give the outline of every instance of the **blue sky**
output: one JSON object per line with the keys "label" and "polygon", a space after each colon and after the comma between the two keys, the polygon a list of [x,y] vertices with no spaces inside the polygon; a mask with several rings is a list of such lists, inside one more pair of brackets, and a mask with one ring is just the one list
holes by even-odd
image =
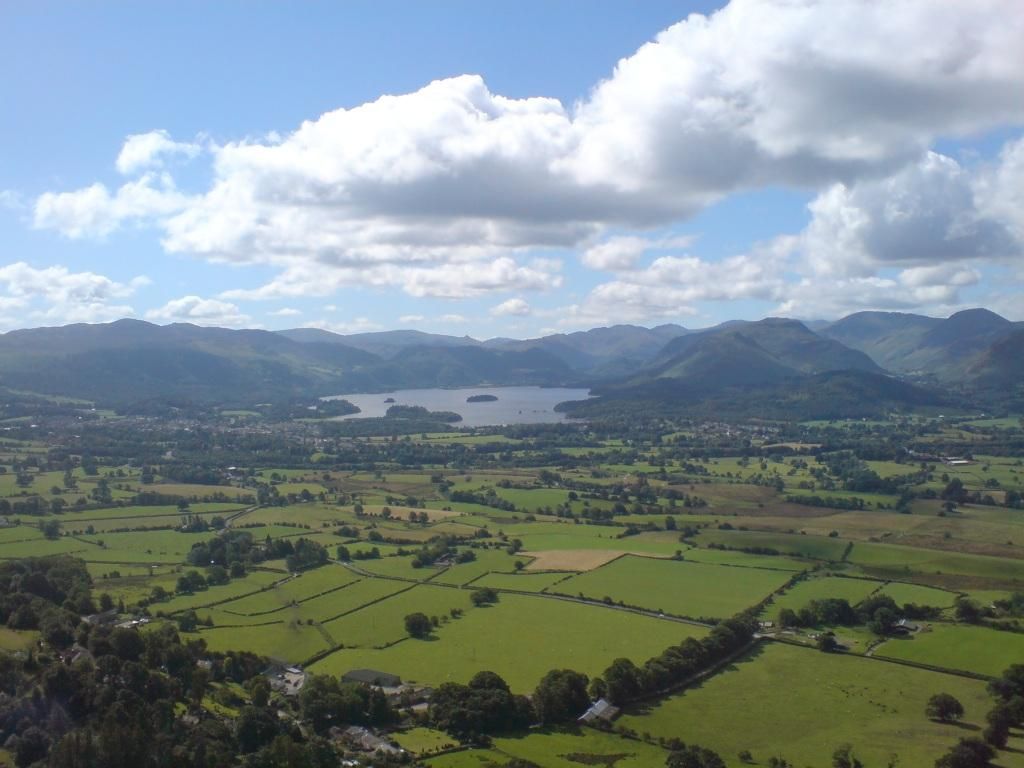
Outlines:
{"label": "blue sky", "polygon": [[188,2],[22,3],[0,5],[0,98],[6,107],[0,126],[0,329],[135,317],[156,321],[279,328],[314,325],[342,332],[407,327],[461,335],[521,337],[623,322],[699,325],[778,314],[825,319],[866,308],[943,314],[980,304],[1022,320],[1024,208],[1024,8],[1009,0],[937,7],[926,0],[893,3],[736,0],[727,4],[548,0],[504,4],[469,2],[223,3]]}

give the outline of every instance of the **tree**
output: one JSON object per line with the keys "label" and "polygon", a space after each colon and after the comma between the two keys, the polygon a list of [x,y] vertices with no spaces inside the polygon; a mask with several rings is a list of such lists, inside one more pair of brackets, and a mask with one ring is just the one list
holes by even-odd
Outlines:
{"label": "tree", "polygon": [[30,726],[18,737],[14,750],[15,764],[20,768],[31,765],[37,761],[45,758],[51,743],[50,737],[42,730],[35,726]]}
{"label": "tree", "polygon": [[119,627],[113,630],[108,639],[113,652],[124,661],[137,661],[145,651],[145,642],[140,634],[134,629]]}
{"label": "tree", "polygon": [[964,487],[962,480],[955,476],[946,486],[942,491],[940,495],[940,499],[951,501],[958,503],[964,503],[968,497],[967,491]]}
{"label": "tree", "polygon": [[265,707],[269,703],[271,692],[271,687],[268,680],[262,675],[259,675],[250,679],[246,684],[246,688],[249,693],[252,705],[258,707]]}
{"label": "tree", "polygon": [[967,598],[961,597],[956,600],[955,605],[955,616],[957,620],[965,623],[976,624],[980,622],[982,617],[982,609],[977,603]]}
{"label": "tree", "polygon": [[617,705],[624,704],[639,693],[642,688],[641,672],[633,662],[626,658],[618,658],[604,672],[602,676],[605,684],[605,696],[613,703]]}
{"label": "tree", "polygon": [[539,720],[546,725],[574,721],[586,710],[590,703],[587,691],[588,679],[586,675],[567,669],[549,671],[542,679],[533,694],[533,701]]}
{"label": "tree", "polygon": [[254,752],[272,741],[278,733],[277,717],[263,708],[244,707],[241,712],[235,724],[235,733],[240,751],[244,754]]}
{"label": "tree", "polygon": [[489,671],[483,671],[476,674],[467,685],[448,683],[442,684],[432,696],[429,711],[431,720],[435,726],[464,741],[477,742],[481,734],[490,734],[520,729],[532,723],[533,713],[528,700],[522,696],[516,696],[511,693],[507,684],[499,675]]}
{"label": "tree", "polygon": [[991,760],[995,755],[995,750],[983,741],[976,738],[963,739],[946,754],[938,759],[935,764],[937,768],[984,768],[989,765]]}
{"label": "tree", "polygon": [[498,602],[499,597],[497,591],[492,588],[482,588],[473,591],[471,595],[471,601],[474,606],[481,606]]}
{"label": "tree", "polygon": [[712,750],[695,745],[688,745],[671,753],[666,760],[667,768],[725,768],[725,764],[719,755]]}
{"label": "tree", "polygon": [[894,611],[887,607],[880,607],[874,614],[872,619],[868,624],[868,628],[874,633],[880,635],[888,634],[896,623],[898,619],[898,614]]}
{"label": "tree", "polygon": [[432,622],[423,612],[417,612],[405,616],[405,629],[410,636],[417,639],[421,639],[427,637],[430,633],[432,629]]}
{"label": "tree", "polygon": [[206,669],[202,667],[197,667],[192,673],[189,690],[189,698],[194,708],[199,709],[206,694],[210,683],[211,677],[210,672]]}
{"label": "tree", "polygon": [[835,638],[834,633],[826,632],[819,635],[817,642],[817,648],[822,651],[828,653],[838,650],[839,644]]}
{"label": "tree", "polygon": [[863,764],[857,757],[853,755],[852,746],[848,744],[843,744],[833,752],[832,761],[833,768],[863,768]]}
{"label": "tree", "polygon": [[59,521],[55,520],[47,520],[39,523],[39,528],[46,539],[53,540],[59,538],[61,533],[61,525]]}
{"label": "tree", "polygon": [[179,629],[183,632],[195,632],[198,625],[198,619],[195,610],[189,610],[179,615],[178,620]]}
{"label": "tree", "polygon": [[925,713],[928,718],[945,723],[953,722],[962,718],[964,713],[964,709],[960,701],[950,694],[946,693],[939,693],[930,697],[926,705]]}

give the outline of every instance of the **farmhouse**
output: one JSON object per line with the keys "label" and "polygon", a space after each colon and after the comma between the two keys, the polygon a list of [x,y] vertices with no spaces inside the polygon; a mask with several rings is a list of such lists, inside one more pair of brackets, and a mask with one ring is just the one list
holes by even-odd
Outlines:
{"label": "farmhouse", "polygon": [[404,751],[369,729],[361,726],[352,726],[343,730],[337,729],[331,729],[332,736],[340,739],[353,748],[372,753],[379,752],[394,755],[400,754]]}
{"label": "farmhouse", "polygon": [[390,688],[398,688],[401,684],[401,678],[397,675],[370,669],[355,669],[344,674],[341,678],[342,682],[353,683],[361,683],[369,685]]}
{"label": "farmhouse", "polygon": [[114,624],[118,619],[118,613],[114,607],[109,610],[94,614],[83,616],[82,620],[87,623],[94,626]]}
{"label": "farmhouse", "polygon": [[597,721],[611,722],[619,714],[620,710],[605,699],[601,698],[596,701],[587,709],[585,713],[578,718],[578,722],[585,723],[591,723]]}
{"label": "farmhouse", "polygon": [[306,672],[296,667],[283,667],[275,665],[267,669],[263,674],[270,684],[272,689],[287,696],[296,695],[302,688],[306,680]]}

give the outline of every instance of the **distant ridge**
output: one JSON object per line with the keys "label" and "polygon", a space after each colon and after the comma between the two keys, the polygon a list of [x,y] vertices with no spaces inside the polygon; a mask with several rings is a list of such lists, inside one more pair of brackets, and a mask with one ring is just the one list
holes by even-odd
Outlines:
{"label": "distant ridge", "polygon": [[[784,318],[729,322],[696,332],[671,323],[651,328],[625,324],[523,340],[501,338],[486,340],[407,330],[343,334],[308,327],[276,332],[252,329],[233,330],[180,323],[162,326],[139,320],[17,330],[0,335],[0,388],[85,399],[112,406],[167,397],[197,403],[248,403],[311,399],[347,391],[384,391],[395,388],[524,385],[586,385],[608,397],[674,405],[685,401],[719,399],[722,393],[743,391],[752,403],[769,391],[780,403],[797,391],[806,403],[818,397],[810,388],[827,384],[836,401],[850,405],[859,397],[894,403],[922,403],[930,399],[912,384],[939,384],[965,392],[1007,391],[1021,387],[1024,324],[1011,322],[989,310],[974,308],[943,319],[905,313],[859,312],[815,331],[800,321]],[[891,375],[907,378],[906,388]]]}
{"label": "distant ridge", "polygon": [[1024,327],[1022,323],[1014,323],[987,309],[971,309],[955,313],[946,320],[905,313],[861,312],[842,319],[822,330],[822,334],[868,354],[880,365],[894,372],[929,377],[941,382],[957,382],[969,380],[968,371],[978,366],[990,348],[1016,329]]}

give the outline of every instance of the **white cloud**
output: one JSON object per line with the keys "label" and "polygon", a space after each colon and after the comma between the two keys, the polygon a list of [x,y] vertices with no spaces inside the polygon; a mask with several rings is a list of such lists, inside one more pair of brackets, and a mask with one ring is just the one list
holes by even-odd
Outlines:
{"label": "white cloud", "polygon": [[0,284],[4,285],[9,295],[18,298],[39,297],[53,303],[64,304],[74,302],[90,303],[107,301],[112,298],[121,298],[129,296],[139,287],[149,283],[148,278],[140,276],[127,283],[120,283],[102,275],[90,272],[72,272],[64,266],[37,268],[23,262],[17,262],[0,267]]}
{"label": "white cloud", "polygon": [[168,156],[183,155],[188,158],[195,158],[201,151],[201,146],[194,143],[175,142],[165,130],[154,130],[143,134],[128,135],[116,160],[117,171],[126,175],[156,167],[162,167],[164,158]]}
{"label": "white cloud", "polygon": [[270,282],[255,289],[232,289],[221,294],[221,298],[257,300],[310,296],[328,296],[345,287],[364,286],[379,288],[399,287],[406,293],[414,297],[468,298],[502,290],[542,290],[561,286],[562,276],[548,270],[553,266],[547,262],[534,266],[523,266],[507,256],[490,261],[402,267],[391,263],[361,268],[350,267],[327,269],[308,264],[298,264],[283,271]]}
{"label": "white cloud", "polygon": [[[105,236],[128,223],[154,222],[162,231],[164,249],[229,263],[271,265],[277,275],[262,287],[221,293],[220,300],[328,296],[352,286],[402,290],[410,296],[457,299],[555,289],[563,285],[560,263],[530,258],[534,253],[581,249],[584,266],[616,273],[577,305],[573,317],[606,317],[620,310],[634,318],[687,314],[695,302],[752,299],[807,302],[829,295],[828,278],[887,302],[913,295],[953,301],[919,272],[881,275],[880,270],[909,270],[933,264],[1004,258],[1024,230],[1024,143],[1008,146],[997,168],[980,173],[927,150],[937,140],[1024,123],[1024,7],[1016,0],[935,3],[931,0],[735,0],[711,16],[692,14],[626,58],[580,102],[568,108],[552,98],[504,98],[472,74],[436,81],[412,92],[326,113],[287,132],[210,147],[214,181],[197,195],[181,194],[168,174],[150,172],[112,192],[100,183],[72,192],[43,194],[35,201],[35,225],[74,237]],[[803,263],[757,252],[716,262],[660,251],[687,246],[640,234],[671,225],[734,192],[771,186],[822,190],[812,205],[813,224],[799,237]],[[201,149],[155,131],[128,137],[116,163],[122,172],[159,171],[169,156],[194,157]],[[782,266],[801,274],[794,290],[788,292]]]}
{"label": "white cloud", "polygon": [[20,325],[24,325],[26,316],[38,322],[54,324],[74,322],[103,322],[135,314],[132,306],[115,301],[131,296],[139,288],[151,282],[142,275],[124,283],[93,272],[73,272],[64,266],[34,267],[24,262],[14,262],[0,268],[0,286],[4,290],[0,297],[0,311],[5,317],[4,326],[14,325],[14,318],[7,316],[11,312],[18,312]]}
{"label": "white cloud", "polygon": [[982,206],[978,204],[976,189],[981,178],[989,178],[993,173],[986,168],[974,174],[949,157],[929,151],[916,163],[889,177],[833,186],[821,194],[809,206],[813,219],[804,233],[802,246],[811,271],[817,274],[839,276],[869,276],[881,265],[914,265],[966,260],[1007,258],[1021,253],[1021,245],[1004,222],[989,214],[998,211],[995,205]]}
{"label": "white cloud", "polygon": [[580,259],[583,264],[593,269],[600,270],[624,270],[632,268],[650,245],[649,241],[644,237],[632,236],[618,236],[589,248],[582,253]]}
{"label": "white cloud", "polygon": [[611,317],[617,322],[641,322],[690,316],[697,314],[696,303],[711,301],[755,300],[779,300],[785,296],[786,286],[783,271],[794,250],[796,238],[781,236],[770,242],[756,246],[749,254],[742,254],[716,261],[711,261],[692,256],[660,256],[643,269],[629,268],[617,273],[615,279],[598,285],[579,303],[557,311],[562,316],[560,323],[566,326],[607,325]]}
{"label": "white cloud", "polygon": [[325,330],[340,334],[346,334],[372,332],[382,330],[383,327],[378,323],[366,317],[358,317],[350,321],[344,322],[330,322],[323,319],[304,324],[304,327]]}
{"label": "white cloud", "polygon": [[146,319],[169,322],[185,322],[200,325],[235,327],[248,325],[252,319],[240,311],[236,305],[215,299],[205,299],[195,295],[188,295],[168,302],[161,307],[146,312]]}
{"label": "white cloud", "polygon": [[951,265],[936,268],[926,267],[906,269],[892,276],[851,277],[826,279],[803,278],[797,285],[786,287],[787,298],[777,308],[779,314],[814,319],[838,318],[855,311],[867,310],[924,312],[937,315],[947,315],[966,307],[961,295],[961,289],[976,284],[981,277],[973,270]]}
{"label": "white cloud", "polygon": [[112,195],[104,184],[98,183],[73,192],[45,193],[36,200],[34,207],[34,227],[41,229],[55,229],[70,238],[105,237],[121,227],[123,223],[132,221],[145,222],[154,219],[162,219],[185,208],[189,199],[177,190],[171,177],[166,174],[147,174],[123,185]]}
{"label": "white cloud", "polygon": [[982,283],[981,266],[1014,269],[1024,254],[1024,230],[1016,202],[1024,202],[1024,139],[1008,143],[995,162],[968,168],[939,153],[927,152],[918,161],[887,177],[831,186],[810,202],[811,222],[794,241],[796,258],[789,266],[800,278],[780,291],[779,313],[812,317],[835,317],[864,309],[914,311],[945,314],[964,307],[963,290]]}
{"label": "white cloud", "polygon": [[641,258],[653,251],[668,251],[686,248],[694,242],[695,238],[691,236],[681,236],[654,238],[637,236],[616,236],[585,250],[579,259],[583,264],[595,270],[612,271],[624,271],[633,269]]}
{"label": "white cloud", "polygon": [[412,314],[410,315],[404,315],[399,318],[399,323],[404,325],[413,324],[417,324],[422,323],[426,318],[422,315],[418,315]]}
{"label": "white cloud", "polygon": [[437,322],[448,324],[465,324],[469,322],[468,318],[459,314],[451,313],[449,314],[444,314],[437,318]]}
{"label": "white cloud", "polygon": [[975,201],[982,215],[1004,222],[1020,242],[1024,242],[1024,137],[1007,143],[1003,148],[995,165],[985,169],[974,184]]}
{"label": "white cloud", "polygon": [[490,311],[491,316],[528,316],[531,312],[531,308],[528,302],[521,298],[511,298],[493,307]]}
{"label": "white cloud", "polygon": [[818,184],[893,168],[918,154],[938,135],[965,135],[996,124],[1022,121],[1024,102],[1019,97],[1024,70],[1024,12],[1015,0],[937,3],[925,0],[878,3],[861,0],[734,0],[712,16],[691,15],[618,64],[613,76],[600,84],[579,109],[573,124],[581,138],[569,162],[580,179],[613,185],[617,190],[659,189],[681,209],[703,204],[718,194],[762,184]]}
{"label": "white cloud", "polygon": [[291,317],[298,316],[302,314],[300,310],[293,308],[286,307],[267,313],[271,316],[278,317]]}
{"label": "white cloud", "polygon": [[0,191],[0,209],[5,209],[17,212],[21,212],[28,207],[25,199],[23,195],[15,190],[4,189]]}

